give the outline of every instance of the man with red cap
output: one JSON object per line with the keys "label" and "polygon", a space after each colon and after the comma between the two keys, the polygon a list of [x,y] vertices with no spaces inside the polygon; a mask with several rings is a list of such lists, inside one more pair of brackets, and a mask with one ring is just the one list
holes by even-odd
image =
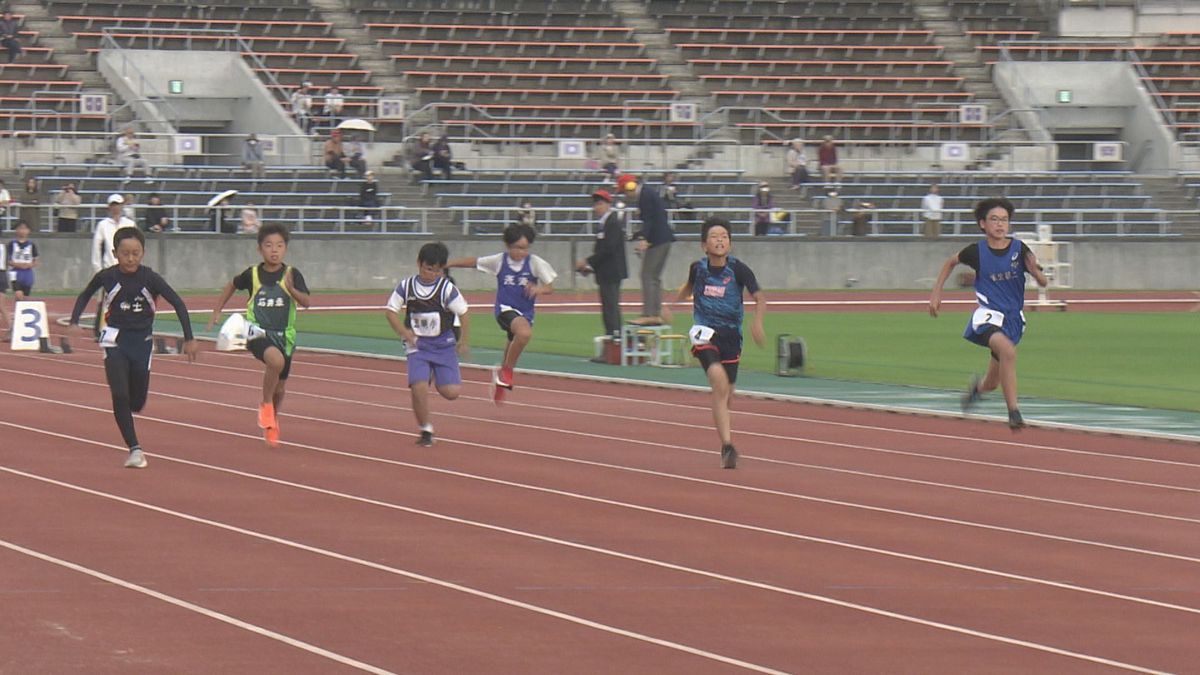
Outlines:
{"label": "man with red cap", "polygon": [[643,296],[643,308],[641,317],[633,322],[640,324],[663,324],[663,309],[661,301],[662,287],[662,275],[671,244],[676,238],[670,224],[665,204],[656,189],[643,184],[634,176],[626,174],[619,177],[618,186],[626,195],[631,206],[636,206],[642,228],[632,236],[637,242],[636,249],[643,256],[640,277]]}
{"label": "man with red cap", "polygon": [[605,334],[618,337],[621,328],[620,287],[622,280],[627,277],[627,269],[625,247],[625,229],[620,214],[612,209],[613,196],[605,190],[598,190],[592,194],[594,213],[596,217],[596,240],[592,256],[577,261],[576,270],[585,275],[595,273],[601,304]]}

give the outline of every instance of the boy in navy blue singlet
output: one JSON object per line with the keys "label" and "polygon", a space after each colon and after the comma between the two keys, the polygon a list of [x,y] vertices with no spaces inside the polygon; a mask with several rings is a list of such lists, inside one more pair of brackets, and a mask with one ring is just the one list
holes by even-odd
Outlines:
{"label": "boy in navy blue singlet", "polygon": [[1039,285],[1045,287],[1048,283],[1034,254],[1023,242],[1009,237],[1009,227],[1014,208],[1007,198],[989,198],[976,203],[974,216],[985,237],[963,249],[945,261],[935,282],[929,304],[929,314],[936,318],[939,312],[942,287],[956,265],[965,264],[975,271],[974,289],[978,304],[966,326],[964,338],[991,351],[991,359],[984,378],[974,377],[962,401],[964,412],[976,404],[984,393],[1002,387],[1008,411],[1008,425],[1015,431],[1026,426],[1018,406],[1016,366],[1016,347],[1023,335],[1025,324],[1023,310],[1026,274],[1031,274]]}
{"label": "boy in navy blue singlet", "polygon": [[[423,245],[418,254],[418,274],[401,280],[387,303],[385,315],[394,332],[403,339],[406,348],[408,377],[413,410],[420,432],[416,445],[432,447],[434,440],[429,410],[429,387],[433,384],[441,396],[448,400],[457,399],[461,389],[459,357],[468,354],[469,307],[465,299],[444,272],[448,259],[448,249],[440,241]],[[459,331],[454,325],[456,316],[460,321]]]}
{"label": "boy in navy blue singlet", "polygon": [[483,257],[452,259],[446,267],[473,267],[496,278],[497,288],[494,310],[496,321],[507,334],[508,340],[501,364],[493,376],[493,398],[496,403],[502,402],[505,393],[513,388],[514,368],[521,354],[532,338],[536,299],[540,296],[553,292],[553,283],[557,276],[553,267],[541,257],[529,252],[537,232],[528,224],[514,223],[505,229],[503,235],[506,252]]}
{"label": "boy in navy blue singlet", "polygon": [[67,334],[70,339],[77,340],[81,334],[79,319],[89,300],[99,291],[103,291],[99,313],[105,317],[98,341],[102,349],[106,378],[111,394],[114,416],[129,452],[125,468],[144,468],[147,464],[134,427],[133,413],[142,411],[148,397],[156,299],[161,296],[174,307],[184,335],[183,351],[191,362],[198,351],[185,303],[162,277],[141,263],[144,253],[145,237],[138,228],[121,228],[116,231],[112,244],[118,264],[98,271],[77,299],[71,314]]}
{"label": "boy in navy blue singlet", "polygon": [[17,224],[15,231],[16,238],[5,245],[5,250],[7,261],[9,282],[14,292],[14,302],[20,302],[31,295],[35,276],[35,269],[39,263],[38,247],[29,237],[31,231],[29,225],[22,221]]}
{"label": "boy in navy blue singlet", "polygon": [[738,454],[732,443],[730,413],[742,347],[742,325],[744,314],[744,293],[748,293],[755,301],[755,311],[750,333],[760,347],[766,342],[763,323],[766,307],[766,300],[751,269],[743,262],[731,256],[731,229],[728,221],[712,216],[702,226],[702,246],[706,256],[691,264],[687,281],[679,290],[677,301],[682,302],[690,296],[693,300],[693,325],[689,333],[693,347],[692,351],[705,371],[712,390],[712,409],[715,426],[722,444],[721,455],[721,468],[732,469],[736,467]]}

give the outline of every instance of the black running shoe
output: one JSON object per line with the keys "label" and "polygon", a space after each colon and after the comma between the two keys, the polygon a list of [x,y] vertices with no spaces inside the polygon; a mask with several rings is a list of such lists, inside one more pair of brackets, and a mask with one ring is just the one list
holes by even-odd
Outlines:
{"label": "black running shoe", "polygon": [[428,431],[422,431],[415,444],[422,447],[430,447],[433,445],[434,441],[432,432]]}
{"label": "black running shoe", "polygon": [[982,394],[979,390],[981,379],[978,375],[974,375],[971,379],[967,392],[961,398],[962,411],[965,413],[975,406],[982,398]]}
{"label": "black running shoe", "polygon": [[1008,412],[1008,425],[1012,430],[1016,431],[1027,427],[1027,425],[1018,409],[1013,409]]}
{"label": "black running shoe", "polygon": [[732,469],[736,468],[738,458],[738,454],[735,448],[732,444],[723,444],[721,451],[721,465],[723,469]]}

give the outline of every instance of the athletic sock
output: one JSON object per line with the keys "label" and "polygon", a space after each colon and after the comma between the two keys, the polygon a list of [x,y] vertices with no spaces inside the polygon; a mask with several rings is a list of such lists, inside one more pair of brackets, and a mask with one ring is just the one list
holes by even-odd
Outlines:
{"label": "athletic sock", "polygon": [[420,431],[432,433],[433,431],[433,424],[425,424],[420,426]]}

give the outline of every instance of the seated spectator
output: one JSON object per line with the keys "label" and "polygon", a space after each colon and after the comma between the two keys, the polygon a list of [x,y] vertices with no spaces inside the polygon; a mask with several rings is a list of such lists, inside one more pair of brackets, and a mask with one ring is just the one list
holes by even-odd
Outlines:
{"label": "seated spectator", "polygon": [[241,218],[240,231],[244,234],[257,234],[260,226],[258,214],[255,204],[249,201],[242,209],[240,214]]}
{"label": "seated spectator", "polygon": [[411,168],[421,174],[423,182],[433,179],[432,163],[434,155],[428,132],[423,132],[410,142],[407,159]]}
{"label": "seated spectator", "polygon": [[765,236],[769,230],[774,204],[769,185],[766,181],[761,181],[755,193],[753,203],[754,229],[754,236]]}
{"label": "seated spectator", "polygon": [[842,180],[842,172],[839,163],[837,149],[833,136],[826,135],[818,151],[818,163],[827,188],[840,187]]}
{"label": "seated spectator", "polygon": [[345,179],[348,160],[344,152],[342,139],[340,130],[335,129],[331,133],[324,145],[323,155],[324,159],[324,165],[340,179]]}
{"label": "seated spectator", "polygon": [[148,199],[148,204],[144,214],[143,229],[150,232],[161,232],[166,230],[173,229],[167,210],[162,205],[161,198],[157,193],[152,193]]}
{"label": "seated spectator", "polygon": [[264,159],[264,151],[262,146],[258,140],[256,134],[251,133],[244,143],[242,153],[242,164],[243,168],[251,171],[253,178],[260,179],[263,177],[265,164]]}
{"label": "seated spectator", "polygon": [[304,82],[290,95],[290,105],[292,114],[296,123],[304,133],[311,133],[312,129],[312,97],[310,89],[312,83]]}
{"label": "seated spectator", "polygon": [[843,209],[843,201],[836,190],[831,190],[827,194],[821,201],[821,208],[828,212],[828,219],[824,234],[827,236],[838,236],[838,225]]}
{"label": "seated spectator", "polygon": [[123,175],[126,182],[131,179],[135,169],[141,169],[147,183],[151,184],[152,180],[148,165],[140,151],[140,142],[136,139],[133,127],[127,127],[117,139],[116,144],[116,155],[118,162],[123,168]]}
{"label": "seated spectator", "polygon": [[13,16],[12,11],[4,11],[0,23],[0,46],[2,46],[8,51],[8,62],[13,63],[23,52],[22,47],[19,41],[19,32],[20,28],[19,23]]}
{"label": "seated spectator", "polygon": [[526,201],[521,204],[521,207],[518,211],[516,222],[520,224],[525,225],[537,232],[536,213],[531,202]]}
{"label": "seated spectator", "polygon": [[345,100],[338,87],[334,86],[325,94],[322,112],[330,127],[335,127],[340,123],[344,108]]}
{"label": "seated spectator", "polygon": [[76,232],[78,223],[78,208],[82,201],[76,190],[75,184],[69,182],[56,197],[54,203],[57,208],[57,231],[62,232]]}
{"label": "seated spectator", "polygon": [[620,151],[619,144],[614,134],[608,133],[603,143],[601,149],[601,166],[602,170],[615,180],[616,177],[619,172],[619,163]]}
{"label": "seated spectator", "polygon": [[349,145],[347,164],[356,171],[359,178],[364,178],[367,171],[367,163],[365,157],[365,149],[361,141],[355,140]]}
{"label": "seated spectator", "polygon": [[873,218],[873,212],[875,207],[872,202],[861,200],[857,200],[853,208],[848,210],[851,217],[851,234],[854,236],[868,236]]}
{"label": "seated spectator", "polygon": [[809,178],[807,167],[807,160],[804,149],[804,144],[803,139],[797,138],[792,141],[786,157],[791,179],[791,184],[790,189],[794,190],[801,189],[804,184],[808,182]]}
{"label": "seated spectator", "polygon": [[432,163],[434,169],[442,171],[445,180],[451,180],[452,176],[452,153],[448,137],[449,136],[443,135],[436,141],[432,147],[433,154]]}
{"label": "seated spectator", "polygon": [[375,217],[381,205],[378,194],[378,184],[376,180],[374,172],[368,170],[363,175],[364,181],[360,187],[358,203],[363,209],[363,221],[368,224],[373,224]]}

